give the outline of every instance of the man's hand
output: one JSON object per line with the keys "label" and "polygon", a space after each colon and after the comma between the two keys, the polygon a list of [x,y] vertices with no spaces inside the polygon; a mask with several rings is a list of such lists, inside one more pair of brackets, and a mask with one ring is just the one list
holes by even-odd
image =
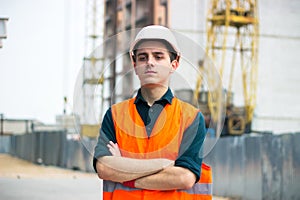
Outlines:
{"label": "man's hand", "polygon": [[109,150],[112,154],[113,156],[122,157],[121,154],[121,152],[120,151],[117,143],[113,143],[112,141],[109,141],[109,145],[108,143],[107,146]]}

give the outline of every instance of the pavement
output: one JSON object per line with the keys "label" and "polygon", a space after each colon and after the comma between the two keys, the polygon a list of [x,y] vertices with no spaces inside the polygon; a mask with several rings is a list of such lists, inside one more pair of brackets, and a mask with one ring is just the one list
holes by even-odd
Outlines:
{"label": "pavement", "polygon": [[102,182],[95,173],[87,173],[50,166],[37,165],[11,156],[7,154],[0,154],[0,199],[3,200],[57,200],[65,199],[63,200],[80,200],[84,199],[93,200],[101,200],[102,198],[101,190],[102,186]]}

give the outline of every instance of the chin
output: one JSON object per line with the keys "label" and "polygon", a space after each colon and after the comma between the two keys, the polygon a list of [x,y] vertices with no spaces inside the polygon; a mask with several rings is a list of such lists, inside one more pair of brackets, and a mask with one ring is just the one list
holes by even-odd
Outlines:
{"label": "chin", "polygon": [[145,83],[141,84],[141,86],[147,88],[162,87],[163,86],[164,87],[168,87],[168,84],[165,84],[157,82],[147,82],[149,83],[143,82]]}

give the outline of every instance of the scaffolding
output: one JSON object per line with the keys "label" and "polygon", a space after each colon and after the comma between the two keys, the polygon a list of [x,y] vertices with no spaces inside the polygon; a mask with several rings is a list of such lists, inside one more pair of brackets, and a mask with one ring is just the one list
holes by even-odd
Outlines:
{"label": "scaffolding", "polygon": [[104,17],[103,0],[86,0],[85,35],[85,56],[83,60],[82,79],[82,105],[83,109],[80,115],[81,130],[80,131],[81,134],[90,137],[97,137],[99,132],[100,122],[102,121],[103,111],[103,92],[104,88],[103,83],[103,74],[104,68],[103,49],[97,49],[103,40],[103,15]]}

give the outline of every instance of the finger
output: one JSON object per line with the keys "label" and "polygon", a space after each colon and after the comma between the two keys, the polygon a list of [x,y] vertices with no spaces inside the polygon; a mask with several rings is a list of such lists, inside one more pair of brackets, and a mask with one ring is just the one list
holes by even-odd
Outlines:
{"label": "finger", "polygon": [[119,144],[115,143],[113,145],[114,148],[118,149],[118,145]]}
{"label": "finger", "polygon": [[118,143],[115,143],[115,147],[118,148],[119,148],[118,145]]}
{"label": "finger", "polygon": [[114,149],[110,144],[107,144],[107,146],[110,151]]}

